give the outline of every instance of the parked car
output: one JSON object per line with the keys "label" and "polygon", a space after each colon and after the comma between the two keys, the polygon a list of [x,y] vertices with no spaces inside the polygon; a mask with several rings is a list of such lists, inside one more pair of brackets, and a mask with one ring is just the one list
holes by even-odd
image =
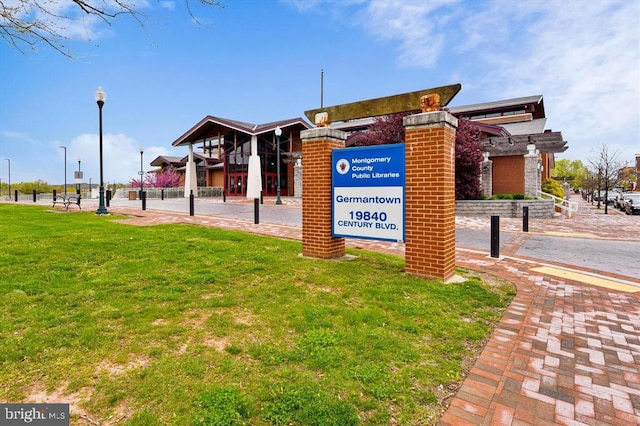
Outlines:
{"label": "parked car", "polygon": [[624,210],[626,214],[631,215],[636,214],[640,214],[640,193],[628,193],[630,194],[625,194],[624,199]]}
{"label": "parked car", "polygon": [[621,196],[617,201],[616,207],[622,211],[624,211],[625,207],[625,197],[629,195],[633,195],[635,193],[627,191],[626,191],[624,192],[623,192]]}
{"label": "parked car", "polygon": [[613,206],[621,210],[624,208],[623,199],[624,194],[621,192],[617,192],[614,194],[616,194],[614,199],[613,202]]}

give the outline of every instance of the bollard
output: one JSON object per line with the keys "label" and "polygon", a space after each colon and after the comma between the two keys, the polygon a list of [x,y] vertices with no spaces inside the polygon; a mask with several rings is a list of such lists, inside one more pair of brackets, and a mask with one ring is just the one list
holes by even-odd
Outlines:
{"label": "bollard", "polygon": [[223,198],[223,203],[226,203],[226,192],[223,190],[222,194]]}
{"label": "bollard", "polygon": [[260,200],[257,198],[255,198],[254,201],[254,224],[259,224],[259,204]]}
{"label": "bollard", "polygon": [[260,191],[260,204],[264,204],[263,197],[263,191]]}
{"label": "bollard", "polygon": [[36,191],[34,188],[33,193],[33,202],[35,203],[37,202],[37,198]]}
{"label": "bollard", "polygon": [[161,200],[164,200],[164,189],[161,189]]}
{"label": "bollard", "polygon": [[14,196],[15,202],[18,202],[18,190],[15,190],[14,192]]}
{"label": "bollard", "polygon": [[145,211],[146,209],[146,191],[142,191],[141,194],[142,210]]}
{"label": "bollard", "polygon": [[190,191],[189,202],[190,212],[190,216],[194,216],[194,197],[193,190]]}
{"label": "bollard", "polygon": [[56,189],[53,189],[53,200],[55,203],[56,199],[57,193]]}
{"label": "bollard", "polygon": [[523,209],[523,232],[527,232],[529,231],[528,227],[529,213],[529,208],[526,206],[524,206]]}
{"label": "bollard", "polygon": [[495,258],[499,258],[499,222],[500,216],[491,216],[491,257]]}

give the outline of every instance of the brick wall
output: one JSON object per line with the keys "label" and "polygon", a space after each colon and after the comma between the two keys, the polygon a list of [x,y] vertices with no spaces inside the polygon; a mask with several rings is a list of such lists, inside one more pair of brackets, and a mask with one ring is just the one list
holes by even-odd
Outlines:
{"label": "brick wall", "polygon": [[524,158],[521,154],[517,156],[508,156],[490,157],[493,162],[492,172],[493,176],[492,187],[493,194],[503,194],[524,193],[525,189],[524,182]]}
{"label": "brick wall", "polygon": [[331,210],[332,202],[331,178],[332,174],[331,153],[333,149],[343,148],[347,133],[329,128],[316,128],[302,132],[302,155],[304,159],[304,164],[302,176],[302,224],[303,256],[315,257],[327,259],[345,256],[345,243],[344,238],[336,238],[331,236],[332,220]]}
{"label": "brick wall", "polygon": [[405,268],[408,273],[426,277],[447,280],[455,275],[455,132],[458,120],[447,112],[441,111],[404,117],[406,156],[406,165]]}

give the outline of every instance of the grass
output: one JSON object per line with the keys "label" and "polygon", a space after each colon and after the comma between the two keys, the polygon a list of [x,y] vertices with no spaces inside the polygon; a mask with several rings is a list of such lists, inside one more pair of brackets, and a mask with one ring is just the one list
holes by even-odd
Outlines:
{"label": "grass", "polygon": [[137,227],[115,221],[123,217],[99,217],[92,213],[51,213],[44,207],[0,204],[0,401],[23,402],[45,395],[52,402],[72,402],[72,422],[141,425],[338,425],[435,424],[442,412],[443,390],[460,381],[469,362],[477,354],[514,293],[510,285],[489,286],[470,274],[466,282],[447,285],[406,275],[402,258],[361,251],[354,261],[326,261],[299,257],[301,243],[236,232],[185,225]]}

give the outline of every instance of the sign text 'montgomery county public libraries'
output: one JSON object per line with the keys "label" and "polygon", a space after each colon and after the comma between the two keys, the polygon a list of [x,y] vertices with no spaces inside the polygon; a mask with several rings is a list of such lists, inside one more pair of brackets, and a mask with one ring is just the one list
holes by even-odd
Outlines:
{"label": "sign text 'montgomery county public libraries'", "polygon": [[386,145],[339,149],[332,151],[332,235],[336,237],[347,237],[397,241],[404,241],[405,177],[405,144]]}

